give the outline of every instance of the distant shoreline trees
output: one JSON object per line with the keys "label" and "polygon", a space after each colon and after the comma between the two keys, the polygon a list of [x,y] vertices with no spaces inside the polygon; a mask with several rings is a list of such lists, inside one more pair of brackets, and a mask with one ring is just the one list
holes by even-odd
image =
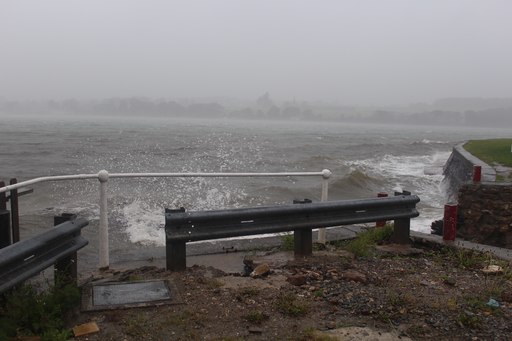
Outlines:
{"label": "distant shoreline trees", "polygon": [[[438,101],[431,105],[415,105],[408,108],[391,109],[347,107],[329,104],[292,101],[277,103],[270,98],[269,94],[265,93],[253,102],[242,105],[225,105],[212,101],[179,101],[138,97],[112,98],[97,100],[81,100],[69,99],[58,101],[53,100],[37,101],[16,101],[0,100],[0,114],[21,115],[96,115],[122,117],[128,116],[133,117],[139,116],[209,118],[264,120],[285,120],[330,121],[361,123],[394,124],[445,126],[495,127],[512,128],[512,99],[479,99],[469,99],[465,102],[461,99],[446,99]],[[493,103],[503,106],[492,108]],[[463,109],[471,106],[478,109]]]}

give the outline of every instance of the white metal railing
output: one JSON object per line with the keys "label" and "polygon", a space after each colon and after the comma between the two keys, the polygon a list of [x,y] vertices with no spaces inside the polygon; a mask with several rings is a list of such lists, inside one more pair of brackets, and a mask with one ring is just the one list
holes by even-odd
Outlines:
{"label": "white metal railing", "polygon": [[[113,173],[109,174],[106,170],[102,170],[96,174],[83,174],[40,177],[10,185],[0,188],[1,193],[38,183],[45,182],[94,179],[98,179],[100,183],[100,196],[99,239],[99,268],[109,268],[109,244],[108,221],[107,184],[110,178],[144,178],[167,177],[178,177],[182,178],[189,177],[253,177],[279,177],[302,176],[321,176],[322,180],[321,201],[327,201],[328,197],[328,180],[332,174],[331,170],[325,169],[319,172],[286,172],[264,173]],[[318,234],[318,242],[325,244],[326,240],[325,229],[321,227]]]}

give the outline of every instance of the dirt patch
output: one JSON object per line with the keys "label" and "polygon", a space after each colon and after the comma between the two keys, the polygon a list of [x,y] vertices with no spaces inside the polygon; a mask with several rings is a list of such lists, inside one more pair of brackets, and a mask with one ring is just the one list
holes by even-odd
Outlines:
{"label": "dirt patch", "polygon": [[[372,339],[385,337],[391,340],[402,338],[454,340],[483,339],[506,340],[512,335],[512,273],[509,265],[479,253],[424,245],[414,245],[421,251],[405,256],[379,252],[369,257],[356,259],[349,254],[333,247],[307,258],[275,262],[268,276],[256,279],[225,273],[210,267],[194,266],[181,273],[173,273],[154,267],[146,267],[114,274],[104,280],[119,280],[168,279],[176,286],[184,304],[97,312],[83,312],[73,321],[75,325],[95,321],[101,331],[75,339],[80,340],[299,340]],[[480,270],[492,262],[498,262],[505,270],[497,275],[487,276]],[[271,257],[267,255],[265,261],[272,265]]]}

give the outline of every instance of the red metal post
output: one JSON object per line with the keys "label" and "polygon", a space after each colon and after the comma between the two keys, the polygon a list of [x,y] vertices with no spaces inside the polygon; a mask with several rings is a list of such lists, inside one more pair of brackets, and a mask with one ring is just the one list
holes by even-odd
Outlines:
{"label": "red metal post", "polygon": [[[10,198],[11,214],[12,236],[12,243],[14,244],[20,240],[19,219],[18,193],[18,189],[10,190]],[[10,185],[13,185],[17,183],[17,181],[15,178],[10,180]]]}
{"label": "red metal post", "polygon": [[443,240],[448,241],[454,241],[456,236],[457,216],[457,204],[446,204],[444,207],[443,231]]}
{"label": "red metal post", "polygon": [[474,165],[473,168],[473,182],[477,183],[481,182],[481,166],[477,165]]}
{"label": "red metal post", "polygon": [[[376,224],[377,229],[379,227],[384,227],[386,223],[386,221],[377,221]],[[377,197],[388,197],[388,194],[384,192],[379,192],[377,195]]]}

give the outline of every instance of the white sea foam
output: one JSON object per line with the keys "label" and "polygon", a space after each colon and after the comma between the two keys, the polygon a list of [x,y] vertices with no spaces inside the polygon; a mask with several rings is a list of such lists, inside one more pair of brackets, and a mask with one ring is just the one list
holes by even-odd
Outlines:
{"label": "white sea foam", "polygon": [[120,207],[121,213],[119,223],[125,226],[125,230],[129,238],[132,243],[139,243],[143,245],[150,245],[161,246],[165,245],[165,237],[164,224],[165,226],[163,211],[161,207],[152,207],[147,203],[137,199],[131,203],[121,208]]}
{"label": "white sea foam", "polygon": [[359,169],[370,176],[383,179],[388,183],[393,191],[400,192],[407,190],[419,196],[421,201],[418,205],[420,217],[413,219],[411,223],[411,228],[416,231],[429,232],[431,222],[438,219],[442,214],[442,210],[445,200],[445,194],[441,184],[443,178],[442,171],[442,167],[448,158],[450,154],[449,152],[436,152],[430,155],[398,156],[388,154],[369,159],[352,161],[346,163],[352,169]]}

